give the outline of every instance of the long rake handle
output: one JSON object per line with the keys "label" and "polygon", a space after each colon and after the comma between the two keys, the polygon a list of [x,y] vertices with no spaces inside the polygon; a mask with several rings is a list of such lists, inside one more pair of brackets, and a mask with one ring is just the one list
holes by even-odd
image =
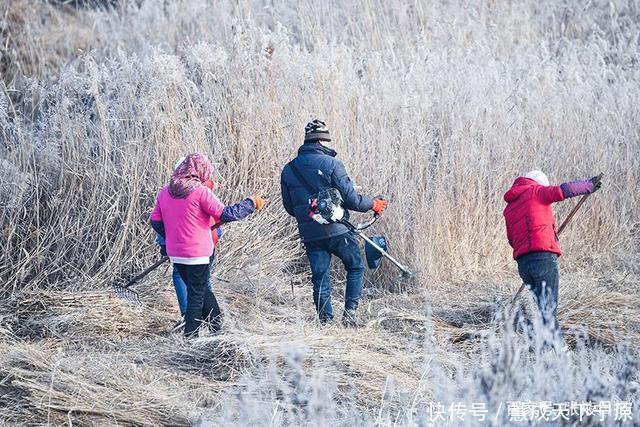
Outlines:
{"label": "long rake handle", "polygon": [[127,284],[122,287],[126,289],[131,286],[151,272],[157,268],[169,259],[168,257],[164,256],[157,261],[152,265],[136,276],[130,280]]}
{"label": "long rake handle", "polygon": [[[559,236],[569,223],[572,219],[576,213],[585,202],[589,196],[594,193],[590,193],[583,196],[576,205],[567,216],[565,220],[562,223],[558,230],[557,235]],[[512,304],[514,302],[525,288],[526,284],[523,282],[515,295],[512,300]],[[599,182],[603,178],[603,173],[600,173],[597,177],[595,184]]]}
{"label": "long rake handle", "polygon": [[[153,271],[169,259],[167,256],[163,256],[157,261],[152,265],[130,280],[126,285],[122,286],[122,288],[127,289],[138,281],[145,277],[148,274]],[[223,223],[219,222],[210,227],[211,231],[219,228]]]}

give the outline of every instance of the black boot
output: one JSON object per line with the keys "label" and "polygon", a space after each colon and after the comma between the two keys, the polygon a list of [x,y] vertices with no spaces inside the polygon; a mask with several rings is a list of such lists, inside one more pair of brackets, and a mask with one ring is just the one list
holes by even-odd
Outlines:
{"label": "black boot", "polygon": [[345,309],[343,314],[342,321],[343,326],[349,328],[356,328],[360,326],[358,320],[356,310],[349,310]]}

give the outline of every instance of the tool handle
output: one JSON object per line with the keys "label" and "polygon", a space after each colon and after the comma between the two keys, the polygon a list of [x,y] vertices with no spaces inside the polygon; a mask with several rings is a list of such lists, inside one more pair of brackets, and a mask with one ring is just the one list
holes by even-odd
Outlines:
{"label": "tool handle", "polygon": [[371,219],[362,223],[355,225],[351,224],[347,219],[344,219],[340,221],[342,224],[346,226],[353,231],[360,231],[365,229],[371,226],[380,218],[380,214],[376,213],[374,213]]}
{"label": "tool handle", "polygon": [[152,265],[136,276],[129,281],[123,288],[127,288],[131,286],[151,272],[157,268],[169,259],[168,257],[164,256],[157,261]]}
{"label": "tool handle", "polygon": [[[577,212],[587,199],[592,193],[590,193],[583,196],[572,210],[568,215],[559,228],[557,233],[558,237],[566,227]],[[603,177],[603,173],[601,173],[596,177],[596,181],[594,184],[598,183]]]}
{"label": "tool handle", "polygon": [[525,289],[526,285],[525,283],[522,283],[520,287],[514,296],[511,301],[512,304],[516,301],[518,297],[522,292]]}

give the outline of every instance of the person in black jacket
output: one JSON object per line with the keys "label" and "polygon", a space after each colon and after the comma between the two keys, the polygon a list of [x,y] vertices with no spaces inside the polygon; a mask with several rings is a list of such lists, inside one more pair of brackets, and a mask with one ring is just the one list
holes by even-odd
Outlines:
{"label": "person in black jacket", "polygon": [[[283,204],[286,211],[297,220],[299,233],[305,247],[312,271],[313,293],[314,304],[322,323],[333,320],[333,312],[331,304],[331,286],[330,268],[332,254],[340,258],[347,272],[347,283],[345,293],[345,305],[343,317],[343,323],[348,326],[355,326],[355,315],[362,288],[364,276],[364,264],[356,237],[343,225],[338,223],[320,224],[310,217],[309,198],[323,189],[334,188],[340,191],[343,201],[343,208],[363,212],[370,210],[380,214],[387,206],[387,201],[381,198],[373,199],[367,196],[358,194],[341,161],[335,158],[337,152],[321,143],[331,141],[330,134],[324,122],[314,119],[305,126],[304,144],[299,148],[297,157],[283,167],[281,178],[281,188]],[[302,174],[302,180],[297,176]]]}

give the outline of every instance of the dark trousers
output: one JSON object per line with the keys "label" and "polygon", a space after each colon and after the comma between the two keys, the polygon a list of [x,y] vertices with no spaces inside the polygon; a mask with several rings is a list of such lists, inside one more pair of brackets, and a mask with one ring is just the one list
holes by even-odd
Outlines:
{"label": "dark trousers", "polygon": [[359,300],[363,285],[364,275],[364,264],[356,237],[350,233],[317,241],[305,243],[306,251],[311,267],[312,275],[314,305],[322,322],[333,320],[333,311],[331,303],[331,258],[333,254],[341,260],[347,272],[347,282],[345,292],[345,310],[357,310]]}
{"label": "dark trousers", "polygon": [[202,321],[210,323],[216,332],[221,328],[222,315],[217,300],[208,285],[210,277],[210,264],[194,265],[174,264],[187,287],[187,307],[185,315],[185,327],[184,334],[188,337],[192,337],[197,336],[198,330],[201,325]]}
{"label": "dark trousers", "polygon": [[554,332],[557,332],[559,328],[556,316],[557,312],[559,281],[559,271],[556,254],[549,252],[532,252],[522,256],[517,259],[518,269],[519,274],[525,284],[531,289],[542,316],[543,324]]}
{"label": "dark trousers", "polygon": [[[181,316],[185,318],[187,307],[187,287],[185,283],[182,279],[175,265],[173,267],[172,278],[179,306]],[[210,257],[209,268],[209,273],[215,260],[215,253]],[[212,288],[210,279],[209,281],[207,285],[209,289],[213,289]]]}

